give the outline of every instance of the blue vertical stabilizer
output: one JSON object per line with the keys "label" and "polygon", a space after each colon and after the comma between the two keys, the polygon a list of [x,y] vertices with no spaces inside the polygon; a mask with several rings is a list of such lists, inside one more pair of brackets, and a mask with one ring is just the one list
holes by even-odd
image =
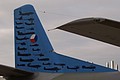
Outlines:
{"label": "blue vertical stabilizer", "polygon": [[23,6],[14,10],[14,17],[15,35],[15,67],[21,69],[33,72],[49,72],[60,73],[77,72],[108,72],[117,71],[115,70],[98,65],[91,63],[76,59],[62,55],[55,53],[51,45],[40,21],[32,5],[26,5],[24,6]]}

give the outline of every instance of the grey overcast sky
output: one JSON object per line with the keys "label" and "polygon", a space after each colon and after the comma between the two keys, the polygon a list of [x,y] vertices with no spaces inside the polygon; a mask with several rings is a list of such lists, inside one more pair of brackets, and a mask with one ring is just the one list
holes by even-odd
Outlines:
{"label": "grey overcast sky", "polygon": [[[87,38],[74,34],[66,32],[59,30],[48,31],[46,30],[52,29],[59,26],[71,21],[82,18],[93,17],[101,17],[110,19],[120,21],[120,0],[3,0],[1,1],[0,2],[0,48],[0,64],[2,64],[15,67],[14,66],[14,28],[13,21],[14,23],[13,16],[14,18],[13,11],[14,9],[26,4],[32,4],[36,10],[39,17],[43,25],[56,52],[66,55],[70,56],[87,61],[93,62],[96,63],[103,65],[105,65],[105,62],[110,62],[110,60],[114,60],[120,67],[120,48],[115,46],[111,45],[101,42],[91,39]],[[45,13],[42,12],[46,11],[45,12]]]}

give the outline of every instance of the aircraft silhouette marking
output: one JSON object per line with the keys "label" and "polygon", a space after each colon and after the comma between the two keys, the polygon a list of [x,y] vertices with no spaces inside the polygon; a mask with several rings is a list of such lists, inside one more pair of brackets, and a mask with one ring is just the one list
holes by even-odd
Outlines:
{"label": "aircraft silhouette marking", "polygon": [[62,68],[66,65],[62,63],[54,63],[54,65],[58,66],[62,66]]}
{"label": "aircraft silhouette marking", "polygon": [[27,50],[27,48],[23,47],[22,48],[20,47],[16,48],[19,50]]}
{"label": "aircraft silhouette marking", "polygon": [[45,55],[41,53],[39,54],[33,54],[36,56],[40,56],[41,57]]}
{"label": "aircraft silhouette marking", "polygon": [[67,69],[76,70],[76,73],[77,71],[80,67],[79,66],[71,67],[67,66]]}
{"label": "aircraft silhouette marking", "polygon": [[31,54],[27,54],[23,53],[22,54],[19,52],[18,51],[18,56],[31,56]]}
{"label": "aircraft silhouette marking", "polygon": [[28,40],[30,38],[24,37],[25,38],[20,38],[16,37],[16,40]]}
{"label": "aircraft silhouette marking", "polygon": [[61,71],[61,69],[57,67],[49,68],[44,67],[44,70],[56,71],[57,73],[60,69]]}
{"label": "aircraft silhouette marking", "polygon": [[22,15],[21,17],[15,19],[18,20],[23,20],[23,19]]}
{"label": "aircraft silhouette marking", "polygon": [[24,33],[19,31],[17,31],[18,35],[24,35],[35,34],[35,32],[28,32]]}
{"label": "aircraft silhouette marking", "polygon": [[20,25],[24,23],[20,22],[16,22],[15,21],[16,25]]}
{"label": "aircraft silhouette marking", "polygon": [[51,65],[51,63],[43,63],[43,65]]}
{"label": "aircraft silhouette marking", "polygon": [[37,69],[42,66],[38,65],[34,65],[30,63],[27,64],[28,67],[37,68]]}
{"label": "aircraft silhouette marking", "polygon": [[17,64],[17,66],[25,66],[25,64]]}
{"label": "aircraft silhouette marking", "polygon": [[26,19],[29,21],[34,21],[34,18],[28,18],[30,19]]}
{"label": "aircraft silhouette marking", "polygon": [[38,49],[36,49],[32,48],[34,49],[31,50],[36,51],[40,51],[39,47]]}
{"label": "aircraft silhouette marking", "polygon": [[34,25],[34,23],[33,22],[27,23],[29,22],[25,22],[26,25]]}
{"label": "aircraft silhouette marking", "polygon": [[82,66],[83,69],[92,69],[93,72],[96,68],[97,67],[90,65],[92,66]]}
{"label": "aircraft silhouette marking", "polygon": [[26,45],[26,43],[24,42],[20,42],[22,43],[18,43],[16,44]]}
{"label": "aircraft silhouette marking", "polygon": [[32,46],[39,46],[39,44],[31,44],[33,45],[29,45]]}
{"label": "aircraft silhouette marking", "polygon": [[34,12],[23,12],[19,11],[19,15],[23,15],[23,16],[27,15],[28,16],[34,14]]}
{"label": "aircraft silhouette marking", "polygon": [[23,62],[33,62],[35,60],[33,59],[24,59],[20,58],[20,61]]}
{"label": "aircraft silhouette marking", "polygon": [[51,59],[47,58],[43,58],[39,59],[38,57],[38,61],[49,61]]}
{"label": "aircraft silhouette marking", "polygon": [[24,29],[24,27],[17,27],[16,25],[16,29]]}

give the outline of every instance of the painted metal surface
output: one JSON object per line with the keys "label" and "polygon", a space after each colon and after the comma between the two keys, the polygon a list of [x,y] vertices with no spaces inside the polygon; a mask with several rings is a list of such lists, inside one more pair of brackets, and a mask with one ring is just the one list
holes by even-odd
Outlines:
{"label": "painted metal surface", "polygon": [[80,60],[66,56],[59,54],[55,52],[54,51],[51,45],[39,19],[32,5],[26,5],[19,8],[15,9],[14,13],[14,17],[15,35],[15,67],[19,69],[22,69],[27,71],[36,72],[42,72],[59,73],[66,73],[91,72],[112,72],[116,71],[116,70],[108,68],[92,63]]}

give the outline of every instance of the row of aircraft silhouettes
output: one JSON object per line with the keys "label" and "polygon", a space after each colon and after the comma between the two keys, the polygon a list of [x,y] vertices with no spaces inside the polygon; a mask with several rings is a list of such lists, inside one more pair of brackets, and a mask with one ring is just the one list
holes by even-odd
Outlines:
{"label": "row of aircraft silhouettes", "polygon": [[[24,42],[21,42],[19,43],[16,44],[26,45],[26,43]],[[32,46],[39,46],[39,44],[31,44],[33,45],[29,45]]]}
{"label": "row of aircraft silhouettes", "polygon": [[35,32],[28,32],[24,33],[19,31],[17,31],[18,35],[26,35],[35,34]]}
{"label": "row of aircraft silhouettes", "polygon": [[[21,30],[25,28],[26,27],[19,26],[15,26],[15,28],[20,30],[21,28]],[[34,30],[34,28],[30,28],[30,27],[26,30]]]}
{"label": "row of aircraft silhouettes", "polygon": [[[64,64],[58,64],[54,63],[55,67],[52,67],[53,68],[49,67],[51,64],[52,63],[42,63],[42,65],[48,65],[48,67],[47,67],[42,68],[45,70],[56,71],[57,72],[59,70],[63,70],[61,69],[66,65]],[[81,67],[77,66],[72,67],[66,66],[66,69],[73,70],[75,70],[77,73],[77,70],[81,69],[79,68]],[[28,63],[27,66],[30,67],[38,69],[39,68],[43,66],[39,65],[34,65],[30,63]],[[83,66],[80,68],[85,69],[91,69],[93,72],[96,67],[91,65],[92,66]],[[26,64],[17,64],[17,66],[26,66]],[[59,67],[56,67],[57,66],[62,66],[62,68]]]}
{"label": "row of aircraft silhouettes", "polygon": [[34,19],[35,18],[23,19],[23,17],[21,16],[15,20],[24,20],[33,21]]}
{"label": "row of aircraft silhouettes", "polygon": [[[26,66],[37,69],[41,67],[45,70],[55,71],[58,72],[58,71],[63,69],[64,68],[68,69],[69,70],[75,70],[77,73],[77,70],[81,69],[79,68],[86,69],[91,69],[93,72],[96,67],[91,65],[92,66],[83,66],[79,67],[81,66],[76,66],[72,67],[65,65],[67,64],[61,63],[52,63],[48,62],[51,60],[48,58],[42,58],[45,57],[44,53],[37,54],[25,53],[21,53],[21,51],[24,51],[28,49],[25,47],[19,47],[17,48],[20,52],[17,53],[18,56],[30,56],[32,55],[40,57],[41,58],[37,58],[37,62],[38,61],[44,62],[40,65],[39,64],[35,65],[37,64],[32,64],[33,61],[34,63],[34,59],[27,59],[19,58],[20,60],[20,62],[24,62],[24,63],[26,62],[27,64],[17,64],[17,66]],[[24,12],[24,13],[20,11],[19,12],[20,17],[15,19],[17,20],[15,23],[17,25],[16,28],[17,29],[18,29],[17,33],[20,37],[21,36],[25,36],[21,38],[21,37],[20,38],[16,36],[16,40],[19,40],[20,42],[16,44],[18,44],[24,46],[26,45],[26,42],[23,42],[23,40],[27,40],[31,38],[26,37],[26,35],[30,35],[35,34],[34,29],[34,24],[35,26],[34,22],[34,18],[32,18],[24,19],[23,16],[29,16],[35,14],[32,12]],[[26,27],[22,27],[23,24],[27,26],[28,26],[27,30],[30,32],[25,32],[19,31],[20,30],[25,29],[27,28]],[[41,49],[38,48],[34,49],[36,48],[32,48],[32,51],[36,51],[40,52]],[[38,47],[40,45],[35,43],[28,46]],[[30,22],[20,22],[20,21],[21,20],[26,20]],[[55,66],[51,68],[50,66],[53,65]],[[18,21],[19,21],[18,23],[17,21]],[[33,31],[31,32],[29,31]]]}
{"label": "row of aircraft silhouettes", "polygon": [[34,24],[33,20],[35,19],[30,18],[29,19],[25,19],[23,20],[28,20],[30,22],[24,22],[24,23],[22,22],[17,22],[16,20],[16,23],[15,21],[16,25],[21,25],[25,23],[27,26],[28,25],[34,25]]}
{"label": "row of aircraft silhouettes", "polygon": [[[24,51],[28,49],[24,47],[19,47],[16,49],[21,50],[23,50]],[[38,48],[34,49],[36,48],[32,48],[32,51],[39,51],[42,50]]]}
{"label": "row of aircraft silhouettes", "polygon": [[[24,42],[21,42],[16,44],[25,45],[27,44]],[[39,44],[31,44],[33,45],[29,45],[32,46],[39,46]]]}
{"label": "row of aircraft silhouettes", "polygon": [[19,51],[18,54],[18,56],[31,56],[32,55],[41,57],[45,55],[41,53],[39,54],[31,54],[29,53],[25,54],[27,53],[22,53],[22,55]]}

